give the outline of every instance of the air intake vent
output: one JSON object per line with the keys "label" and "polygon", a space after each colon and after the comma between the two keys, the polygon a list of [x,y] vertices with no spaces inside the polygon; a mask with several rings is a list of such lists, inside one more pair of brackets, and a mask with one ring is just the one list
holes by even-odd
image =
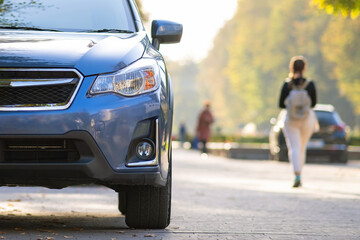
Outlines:
{"label": "air intake vent", "polygon": [[13,163],[62,163],[75,162],[79,161],[80,157],[77,146],[79,146],[81,142],[67,139],[0,139],[1,146],[0,151],[2,156],[0,162]]}

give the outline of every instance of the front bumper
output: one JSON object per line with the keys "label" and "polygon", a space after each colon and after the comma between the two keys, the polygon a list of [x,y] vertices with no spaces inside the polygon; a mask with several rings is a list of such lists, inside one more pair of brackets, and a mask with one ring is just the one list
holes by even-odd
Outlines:
{"label": "front bumper", "polygon": [[27,185],[42,186],[52,188],[62,188],[73,185],[86,184],[93,183],[108,186],[112,188],[119,188],[123,185],[152,185],[165,186],[166,180],[160,175],[159,166],[140,168],[126,168],[116,171],[110,166],[99,148],[90,134],[84,131],[72,131],[60,136],[42,135],[32,136],[9,136],[3,135],[0,139],[30,139],[34,141],[44,138],[54,140],[60,140],[64,139],[78,141],[84,143],[79,147],[80,157],[75,161],[69,161],[61,160],[50,162],[51,161],[33,162],[0,162],[0,185]]}
{"label": "front bumper", "polygon": [[[57,188],[86,183],[96,183],[109,186],[134,185],[154,185],[163,186],[167,183],[162,173],[160,156],[157,156],[156,165],[132,167],[127,166],[126,160],[135,129],[138,123],[146,119],[160,119],[158,131],[161,131],[162,111],[160,105],[161,89],[148,94],[130,98],[126,98],[113,94],[106,94],[95,96],[89,96],[88,91],[95,77],[85,78],[79,91],[71,106],[67,110],[44,111],[30,111],[0,112],[0,139],[32,139],[36,140],[47,139],[66,139],[70,141],[79,141],[86,145],[88,150],[80,150],[80,156],[77,160],[49,161],[12,162],[4,160],[4,155],[0,155],[0,185],[36,185]],[[159,146],[156,147],[159,152]]]}

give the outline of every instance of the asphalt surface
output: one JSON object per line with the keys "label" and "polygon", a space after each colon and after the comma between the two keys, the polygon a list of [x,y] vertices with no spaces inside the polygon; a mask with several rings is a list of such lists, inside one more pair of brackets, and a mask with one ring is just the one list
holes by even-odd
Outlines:
{"label": "asphalt surface", "polygon": [[28,240],[79,239],[106,239],[110,240],[125,239],[283,239],[360,239],[360,161],[353,161],[346,165],[324,164],[309,164],[305,166],[303,176],[303,187],[295,190],[291,187],[293,178],[289,164],[270,161],[250,160],[236,160],[213,156],[202,159],[198,151],[188,151],[179,149],[174,151],[172,219],[170,226],[164,230],[140,230],[128,229],[121,214],[117,211],[117,193],[104,187],[94,186],[73,187],[60,190],[51,190],[42,188],[4,187],[0,188],[0,239]]}

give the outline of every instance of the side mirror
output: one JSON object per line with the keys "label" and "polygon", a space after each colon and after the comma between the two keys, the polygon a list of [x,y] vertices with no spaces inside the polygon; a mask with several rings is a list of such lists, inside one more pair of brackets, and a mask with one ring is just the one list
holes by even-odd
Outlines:
{"label": "side mirror", "polygon": [[153,40],[152,45],[158,50],[160,46],[161,43],[167,44],[172,43],[176,43],[180,42],[182,36],[183,28],[182,24],[180,24],[173,22],[161,20],[153,20],[152,23],[151,32],[151,36]]}

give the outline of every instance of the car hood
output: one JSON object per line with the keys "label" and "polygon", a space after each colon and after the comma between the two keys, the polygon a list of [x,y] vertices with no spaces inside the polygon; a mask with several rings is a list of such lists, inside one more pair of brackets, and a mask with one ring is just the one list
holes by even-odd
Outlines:
{"label": "car hood", "polygon": [[107,34],[59,33],[32,31],[0,31],[0,68],[75,68],[85,75],[92,75],[96,74],[116,71],[126,66],[140,58],[144,52],[148,41],[145,33],[127,34]]}

